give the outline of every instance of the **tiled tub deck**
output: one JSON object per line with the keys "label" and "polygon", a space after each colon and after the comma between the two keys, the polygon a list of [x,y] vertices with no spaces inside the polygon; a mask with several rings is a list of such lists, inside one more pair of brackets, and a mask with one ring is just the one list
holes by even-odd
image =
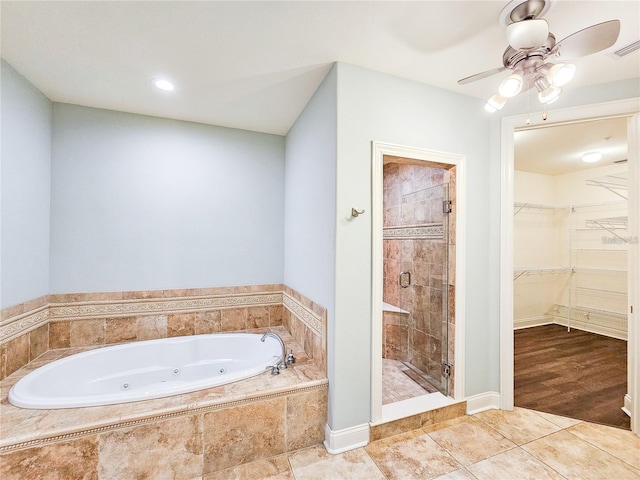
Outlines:
{"label": "tiled tub deck", "polygon": [[215,477],[215,472],[242,464],[322,443],[326,421],[328,383],[325,375],[308,357],[283,326],[252,330],[257,334],[270,330],[280,335],[288,348],[294,350],[297,362],[277,376],[271,376],[269,372],[235,383],[186,394],[139,402],[108,406],[50,410],[33,410],[17,408],[8,403],[7,396],[11,387],[20,378],[37,367],[59,358],[95,347],[57,349],[48,351],[0,382],[0,477],[6,480],[30,478],[65,479],[164,478],[189,479]]}

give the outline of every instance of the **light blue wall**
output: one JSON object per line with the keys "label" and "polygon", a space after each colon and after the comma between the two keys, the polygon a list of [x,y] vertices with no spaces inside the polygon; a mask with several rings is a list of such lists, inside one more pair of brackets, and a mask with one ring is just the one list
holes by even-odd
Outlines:
{"label": "light blue wall", "polygon": [[336,69],[334,65],[286,136],[285,160],[285,230],[284,283],[327,309],[332,316],[334,301],[335,251],[336,143],[337,127],[336,104]]}
{"label": "light blue wall", "polygon": [[336,263],[336,294],[333,350],[329,357],[330,393],[334,408],[328,423],[334,431],[365,423],[370,420],[371,371],[371,216],[366,214],[351,222],[350,216],[351,206],[358,206],[371,211],[371,144],[373,140],[465,155],[467,159],[467,210],[464,214],[466,231],[466,394],[471,395],[497,389],[498,353],[487,348],[491,338],[498,338],[499,318],[490,314],[490,304],[496,294],[489,289],[491,279],[498,280],[499,264],[490,262],[491,239],[500,233],[489,229],[490,199],[500,193],[491,191],[489,169],[490,121],[480,100],[346,64],[337,64],[338,129]]}
{"label": "light blue wall", "polygon": [[64,104],[54,104],[51,209],[51,293],[165,289],[275,283],[282,283],[283,277],[284,137]]}
{"label": "light blue wall", "polygon": [[[329,378],[334,378],[336,367],[332,362],[334,343],[335,264],[336,196],[337,88],[336,66],[334,65],[286,136],[285,169],[285,246],[284,283],[327,309]],[[343,408],[332,400],[329,403],[329,417],[334,410]]]}
{"label": "light blue wall", "polygon": [[49,291],[49,240],[51,125],[52,104],[49,100],[3,59],[1,65],[1,185],[1,242],[0,258],[1,268],[0,309],[46,295]]}

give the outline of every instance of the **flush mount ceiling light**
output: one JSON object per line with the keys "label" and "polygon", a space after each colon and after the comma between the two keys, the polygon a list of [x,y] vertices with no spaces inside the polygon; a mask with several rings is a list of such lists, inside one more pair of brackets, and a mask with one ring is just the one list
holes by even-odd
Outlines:
{"label": "flush mount ceiling light", "polygon": [[491,104],[495,102],[495,95],[490,98],[493,102],[488,101],[486,109],[495,111],[503,107],[508,99],[535,87],[538,91],[538,100],[546,105],[558,99],[561,92],[560,87],[570,82],[575,73],[575,66],[567,62],[556,62],[557,58],[570,59],[590,55],[601,51],[614,45],[618,38],[620,30],[620,20],[611,20],[590,26],[574,33],[557,42],[555,36],[549,32],[547,21],[541,18],[556,0],[513,0],[500,12],[499,21],[506,30],[506,36],[509,44],[503,54],[503,66],[461,79],[458,84],[463,85],[492,76],[507,70],[512,70],[511,74],[500,83],[497,95],[504,101],[498,109]]}
{"label": "flush mount ceiling light", "polygon": [[582,155],[582,161],[586,163],[594,163],[599,161],[602,157],[602,153],[598,151],[593,151],[595,152],[589,152]]}
{"label": "flush mount ceiling light", "polygon": [[165,91],[172,91],[176,88],[175,87],[169,80],[160,78],[152,78],[151,81],[152,84],[159,89]]}

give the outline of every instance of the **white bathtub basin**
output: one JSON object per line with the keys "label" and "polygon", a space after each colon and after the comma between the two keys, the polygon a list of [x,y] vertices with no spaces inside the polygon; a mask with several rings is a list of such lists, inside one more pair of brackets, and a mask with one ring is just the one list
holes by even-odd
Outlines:
{"label": "white bathtub basin", "polygon": [[9,394],[9,403],[19,407],[37,409],[49,409],[107,405],[145,400],[196,391],[237,381],[265,372],[267,366],[275,364],[282,357],[282,347],[275,338],[267,337],[263,343],[260,334],[235,333],[187,336],[137,342],[105,347],[69,356],[45,365],[26,375],[13,386]]}

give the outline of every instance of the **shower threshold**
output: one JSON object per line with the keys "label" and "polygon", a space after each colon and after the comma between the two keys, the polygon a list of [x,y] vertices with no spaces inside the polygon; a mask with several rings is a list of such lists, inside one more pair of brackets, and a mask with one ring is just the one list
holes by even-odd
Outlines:
{"label": "shower threshold", "polygon": [[382,406],[382,411],[381,420],[374,424],[380,424],[389,422],[448,406],[456,404],[461,402],[445,396],[439,392],[435,392],[424,395],[388,404]]}

